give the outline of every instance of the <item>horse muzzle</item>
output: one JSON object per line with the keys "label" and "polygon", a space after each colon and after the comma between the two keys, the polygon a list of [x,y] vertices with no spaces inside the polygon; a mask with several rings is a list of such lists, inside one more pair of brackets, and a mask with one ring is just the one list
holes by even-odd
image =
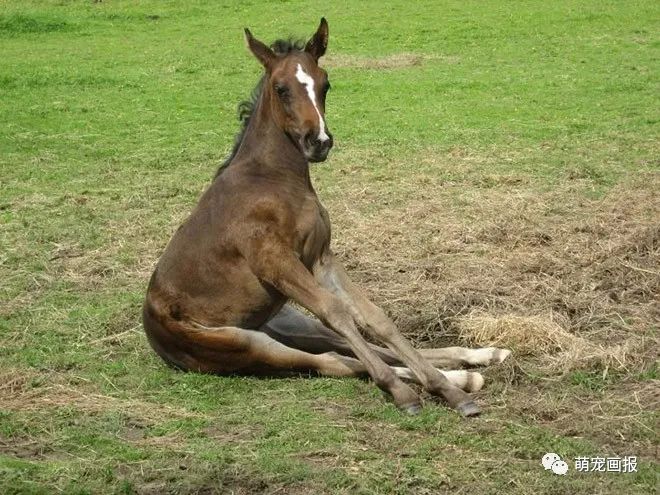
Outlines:
{"label": "horse muzzle", "polygon": [[321,162],[325,161],[334,143],[332,135],[328,133],[328,139],[320,140],[317,134],[307,133],[301,143],[303,152],[306,158],[311,162]]}

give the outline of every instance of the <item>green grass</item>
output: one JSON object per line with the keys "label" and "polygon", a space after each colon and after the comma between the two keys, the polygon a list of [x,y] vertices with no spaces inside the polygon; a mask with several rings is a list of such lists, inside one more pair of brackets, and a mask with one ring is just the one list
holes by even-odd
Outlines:
{"label": "green grass", "polygon": [[[166,368],[149,348],[140,330],[140,307],[150,270],[178,223],[185,217],[229,150],[237,130],[236,105],[249,94],[261,71],[244,46],[241,29],[248,25],[259,39],[311,35],[323,14],[330,22],[328,123],[338,142],[329,163],[313,167],[314,179],[332,214],[353,200],[367,217],[405,207],[413,190],[430,192],[440,180],[457,209],[490,190],[506,194],[513,179],[529,195],[577,184],[566,198],[572,204],[599,198],[634,180],[643,182],[658,173],[660,105],[658,3],[650,1],[390,2],[286,2],[116,2],[0,2],[0,373],[7,381],[0,385],[0,459],[1,493],[197,493],[228,492],[355,493],[650,493],[657,481],[658,465],[651,455],[657,418],[651,411],[619,411],[630,446],[625,452],[609,451],[614,430],[601,431],[573,396],[607,406],[608,394],[654,382],[658,374],[647,370],[627,379],[579,369],[555,384],[536,373],[518,370],[510,387],[497,384],[498,372],[482,402],[492,407],[481,420],[463,421],[445,408],[430,406],[417,418],[402,417],[370,383],[355,380],[222,378],[178,373]],[[637,474],[576,474],[560,478],[541,470],[540,457],[549,450],[570,458],[581,455],[640,455]],[[569,433],[516,405],[531,391],[562,414],[572,411],[580,425]],[[369,68],[368,62],[403,55],[415,56],[418,62],[383,69]],[[351,221],[341,219],[334,230],[338,243]],[[370,286],[372,294],[387,287]]]}

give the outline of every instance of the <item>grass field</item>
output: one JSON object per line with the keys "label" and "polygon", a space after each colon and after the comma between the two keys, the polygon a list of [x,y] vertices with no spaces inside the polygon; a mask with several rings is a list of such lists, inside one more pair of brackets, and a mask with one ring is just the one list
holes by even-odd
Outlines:
{"label": "grass field", "polygon": [[[660,4],[652,1],[548,1],[344,2],[107,2],[0,1],[0,493],[239,493],[413,493],[620,494],[653,493],[659,481],[658,449],[660,278]],[[167,368],[149,348],[141,328],[140,311],[147,280],[160,253],[228,153],[238,127],[235,109],[259,77],[260,67],[243,46],[242,28],[248,25],[259,39],[312,35],[322,14],[329,20],[331,35],[326,67],[333,83],[326,114],[337,143],[328,162],[313,167],[315,185],[333,220],[334,247],[353,276],[419,346],[496,344],[513,348],[514,359],[483,371],[487,386],[476,396],[486,414],[469,422],[430,400],[420,417],[403,417],[369,381],[313,378],[265,379],[215,377],[180,373]],[[576,473],[574,457],[638,456],[637,473]],[[559,477],[541,468],[540,457],[551,450],[568,459],[570,473]]]}

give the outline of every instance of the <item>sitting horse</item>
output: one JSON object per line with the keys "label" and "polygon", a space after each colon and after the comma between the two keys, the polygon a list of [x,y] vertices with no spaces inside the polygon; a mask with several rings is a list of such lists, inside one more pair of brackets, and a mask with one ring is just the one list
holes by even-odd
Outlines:
{"label": "sitting horse", "polygon": [[[413,380],[467,417],[481,412],[469,394],[483,386],[481,374],[464,370],[440,371],[437,367],[492,364],[503,361],[511,351],[494,348],[470,349],[455,347],[439,349],[415,349],[390,320],[352,281],[330,248],[331,228],[328,213],[319,200],[310,177],[310,162],[324,162],[333,145],[333,137],[325,121],[325,99],[330,86],[327,72],[317,64],[328,44],[328,24],[323,18],[316,32],[306,44],[279,40],[269,47],[245,29],[245,43],[266,71],[253,94],[253,100],[242,107],[243,129],[228,160],[224,163],[186,221],[177,230],[159,260],[150,281],[143,309],[143,325],[152,348],[169,364],[180,369],[207,373],[273,375],[285,372],[312,372],[333,377],[370,376],[377,386],[389,394],[400,409],[415,415],[421,408],[420,396],[404,381]],[[295,302],[319,318],[313,319],[296,310],[289,302]],[[364,340],[359,328],[385,345],[380,347]]]}

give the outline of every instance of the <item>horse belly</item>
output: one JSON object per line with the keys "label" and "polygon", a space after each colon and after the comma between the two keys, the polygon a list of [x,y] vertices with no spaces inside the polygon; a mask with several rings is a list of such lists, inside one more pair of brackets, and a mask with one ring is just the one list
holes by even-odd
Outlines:
{"label": "horse belly", "polygon": [[285,304],[286,298],[273,288],[260,282],[258,278],[241,262],[216,266],[212,264],[184,263],[180,261],[166,268],[159,266],[154,274],[149,293],[161,300],[161,305],[173,319],[189,319],[207,326],[234,326],[249,329],[256,329]]}

